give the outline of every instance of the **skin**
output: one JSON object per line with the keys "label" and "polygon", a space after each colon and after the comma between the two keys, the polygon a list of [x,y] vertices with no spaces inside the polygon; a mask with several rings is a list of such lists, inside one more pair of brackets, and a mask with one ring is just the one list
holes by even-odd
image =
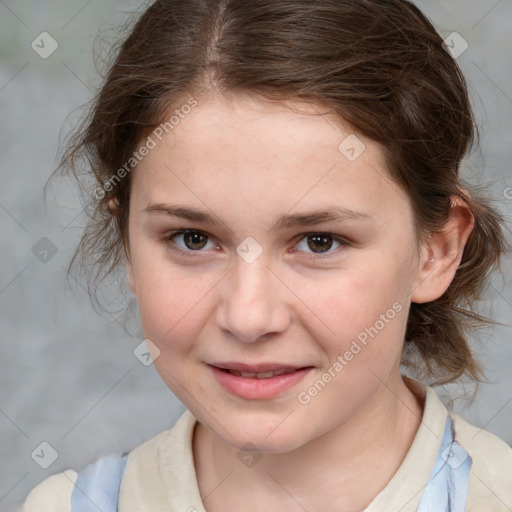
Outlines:
{"label": "skin", "polygon": [[[406,385],[399,370],[409,304],[434,300],[444,292],[452,280],[474,221],[464,204],[454,200],[451,216],[444,230],[419,246],[415,239],[410,199],[388,175],[380,145],[358,134],[367,148],[352,162],[337,147],[354,130],[342,120],[330,115],[318,116],[319,107],[303,104],[277,104],[249,98],[214,95],[199,99],[198,105],[142,160],[134,172],[130,205],[127,273],[131,289],[137,297],[145,335],[156,347],[154,364],[161,377],[198,420],[193,439],[194,458],[199,488],[208,512],[257,511],[334,510],[359,511],[365,508],[392,478],[409,449],[421,421],[423,400]],[[314,367],[301,382],[274,398],[263,400],[242,399],[229,393],[216,381],[208,364],[217,361],[270,362]],[[364,329],[374,325],[396,303],[403,308],[306,406],[296,398],[323,375]],[[369,217],[270,230],[274,222],[282,215],[329,208],[334,205],[364,213]],[[217,225],[177,218],[163,211],[147,211],[154,204],[181,205],[205,211],[216,217]],[[248,264],[235,250],[250,235],[264,250],[254,262]],[[343,238],[318,255],[308,234],[320,232]],[[172,234],[179,229],[193,229],[207,235],[205,247],[187,246],[185,236]],[[250,442],[260,459],[250,468],[236,454]],[[187,253],[180,256],[171,250],[173,243]]]}

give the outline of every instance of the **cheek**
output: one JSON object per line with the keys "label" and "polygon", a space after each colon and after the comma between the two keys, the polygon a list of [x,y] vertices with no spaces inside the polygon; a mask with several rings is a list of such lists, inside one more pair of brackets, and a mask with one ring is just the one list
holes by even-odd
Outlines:
{"label": "cheek", "polygon": [[186,403],[188,398],[186,395],[182,396],[183,389],[192,389],[195,381],[199,378],[196,373],[198,369],[194,363],[195,359],[196,341],[208,315],[205,310],[206,302],[202,301],[200,297],[205,296],[202,285],[190,286],[190,281],[182,279],[168,271],[164,273],[158,272],[148,272],[142,285],[139,289],[139,306],[141,322],[145,338],[149,339],[156,347],[156,357],[153,357],[154,366],[167,386],[182,400]]}
{"label": "cheek", "polygon": [[304,387],[307,392],[308,386],[318,387],[317,379],[327,379],[329,383],[322,399],[318,401],[319,406],[342,402],[339,406],[340,414],[350,414],[376,392],[383,382],[387,381],[390,374],[400,364],[408,308],[402,291],[396,287],[397,282],[388,274],[368,274],[351,275],[350,279],[346,276],[337,283],[342,291],[335,291],[322,297],[316,305],[317,310],[322,312],[322,318],[334,333],[325,329],[326,334],[315,339],[325,356],[321,374],[315,375],[315,379]]}
{"label": "cheek", "polygon": [[345,377],[336,380],[344,389],[347,385],[352,389],[363,386],[369,377],[373,382],[374,378],[370,371],[383,377],[400,360],[408,310],[407,275],[401,262],[393,264],[370,257],[367,265],[349,269],[339,275],[338,279],[323,282],[324,286],[309,287],[304,292],[309,297],[314,297],[308,304],[311,310],[317,312],[321,322],[316,318],[316,324],[322,328],[316,331],[316,339],[326,356],[325,363],[330,368],[342,355],[342,360],[335,373]]}
{"label": "cheek", "polygon": [[171,265],[165,256],[157,257],[154,252],[150,254],[137,253],[133,259],[133,263],[137,284],[137,295],[141,321],[145,337],[155,343],[163,355],[167,353],[172,354],[187,353],[192,347],[193,341],[203,327],[206,320],[211,313],[209,305],[209,300],[214,292],[215,276],[202,275],[198,276],[196,271]]}
{"label": "cheek", "polygon": [[201,296],[205,294],[201,292],[201,286],[194,287],[192,290],[181,282],[176,280],[169,280],[162,278],[153,282],[149,280],[145,282],[139,294],[139,304],[141,321],[146,337],[150,338],[158,345],[166,345],[173,344],[178,340],[183,344],[189,338],[194,331],[194,327],[198,322],[198,317],[203,313],[200,306]]}
{"label": "cheek", "polygon": [[306,297],[306,303],[312,311],[318,312],[318,317],[325,326],[325,333],[329,332],[336,337],[356,336],[358,332],[362,331],[376,322],[389,311],[389,317],[394,316],[393,304],[398,303],[405,309],[407,300],[407,280],[404,276],[406,272],[395,271],[387,265],[380,266],[372,260],[374,264],[357,268],[346,269],[337,275],[332,274],[322,279],[318,279],[313,283],[302,283],[301,289],[301,296]]}

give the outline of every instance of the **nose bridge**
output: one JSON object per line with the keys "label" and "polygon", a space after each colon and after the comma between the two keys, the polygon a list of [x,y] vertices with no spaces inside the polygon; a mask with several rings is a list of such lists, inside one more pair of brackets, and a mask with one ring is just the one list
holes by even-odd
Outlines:
{"label": "nose bridge", "polygon": [[250,342],[255,341],[265,334],[279,332],[287,328],[288,316],[280,288],[279,281],[274,275],[266,258],[261,256],[250,263],[237,256],[233,267],[228,277],[218,318],[219,327],[229,331],[242,341]]}

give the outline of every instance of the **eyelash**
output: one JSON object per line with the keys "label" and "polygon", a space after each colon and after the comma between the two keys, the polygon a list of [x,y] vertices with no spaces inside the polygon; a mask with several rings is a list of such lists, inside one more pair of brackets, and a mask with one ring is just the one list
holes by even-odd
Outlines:
{"label": "eyelash", "polygon": [[[203,257],[198,253],[205,252],[199,249],[195,251],[191,250],[184,250],[177,246],[172,240],[175,236],[193,233],[205,236],[209,239],[212,238],[206,233],[198,230],[186,229],[174,231],[165,237],[164,242],[171,251],[181,256],[190,257]],[[307,232],[296,237],[297,242],[294,244],[296,245],[304,239],[314,235],[324,235],[332,238],[334,242],[338,242],[343,247],[350,245],[348,240],[344,238],[328,232]],[[340,247],[337,249],[323,253],[318,253],[299,251],[293,251],[296,252],[302,252],[306,255],[305,258],[312,261],[317,261],[324,258],[332,256],[338,250],[342,248]]]}

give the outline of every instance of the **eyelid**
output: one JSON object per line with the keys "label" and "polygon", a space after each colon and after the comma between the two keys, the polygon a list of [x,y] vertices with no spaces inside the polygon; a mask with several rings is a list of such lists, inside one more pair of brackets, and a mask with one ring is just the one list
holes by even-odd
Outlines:
{"label": "eyelid", "polygon": [[[294,247],[302,240],[310,236],[317,235],[327,235],[342,246],[332,251],[321,253],[309,252],[293,250],[290,252],[304,254],[306,259],[317,260],[333,256],[343,247],[350,245],[350,241],[343,237],[330,232],[322,231],[311,231],[298,234],[294,239]],[[185,250],[175,244],[171,239],[177,235],[183,235],[189,233],[198,233],[208,238],[208,242],[216,238],[204,231],[198,229],[184,228],[167,233],[164,238],[164,242],[167,242],[168,247],[174,252],[185,256],[186,257],[202,257],[201,253],[206,251],[200,250]]]}
{"label": "eyelid", "polygon": [[324,231],[312,231],[308,232],[302,233],[296,237],[296,241],[294,247],[302,240],[310,236],[317,235],[327,235],[340,244],[340,246],[334,250],[330,250],[326,252],[322,253],[308,252],[304,251],[292,250],[293,253],[302,253],[304,258],[315,261],[317,261],[320,259],[332,257],[336,256],[343,247],[350,245],[350,241],[343,237],[330,232]]}
{"label": "eyelid", "polygon": [[182,255],[186,257],[202,257],[201,253],[206,251],[200,250],[186,250],[178,246],[171,240],[174,236],[179,235],[183,235],[189,233],[197,233],[207,237],[208,238],[207,243],[209,241],[213,241],[214,237],[207,233],[201,230],[188,228],[182,228],[184,229],[175,230],[166,234],[163,241],[165,242],[169,249],[178,254]]}

